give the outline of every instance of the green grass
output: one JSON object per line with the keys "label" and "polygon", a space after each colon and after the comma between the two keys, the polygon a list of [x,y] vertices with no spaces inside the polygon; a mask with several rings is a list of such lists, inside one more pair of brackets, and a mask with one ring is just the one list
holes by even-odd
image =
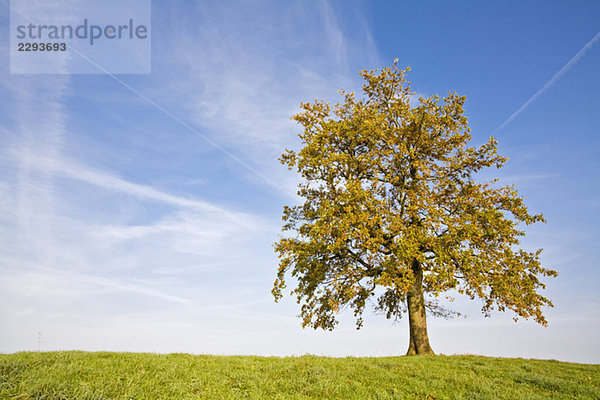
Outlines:
{"label": "green grass", "polygon": [[183,354],[157,355],[159,354],[63,352],[33,353],[0,354],[0,399],[288,399],[552,399],[600,399],[600,365],[577,364],[552,361],[492,358],[473,356],[441,356],[366,358],[327,358],[312,356],[283,358],[244,356],[195,356]]}

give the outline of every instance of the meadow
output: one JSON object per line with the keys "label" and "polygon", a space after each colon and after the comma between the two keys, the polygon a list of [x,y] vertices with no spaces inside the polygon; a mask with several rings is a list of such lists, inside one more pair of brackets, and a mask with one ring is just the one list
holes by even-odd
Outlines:
{"label": "meadow", "polygon": [[581,364],[544,360],[506,359],[475,356],[433,356],[366,358],[332,358],[309,356],[279,358],[275,357],[93,352],[70,352],[26,352],[11,354],[0,354],[0,399],[283,399],[567,399],[600,399],[600,365]]}

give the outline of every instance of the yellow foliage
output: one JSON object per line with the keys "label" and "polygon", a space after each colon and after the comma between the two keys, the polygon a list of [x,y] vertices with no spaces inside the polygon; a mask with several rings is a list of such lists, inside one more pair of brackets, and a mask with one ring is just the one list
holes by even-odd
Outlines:
{"label": "yellow foliage", "polygon": [[501,168],[508,159],[497,154],[497,141],[492,137],[480,147],[468,147],[471,136],[464,110],[465,97],[450,93],[442,99],[438,96],[420,97],[417,105],[409,102],[415,95],[405,77],[407,70],[400,70],[395,62],[391,68],[360,72],[365,81],[362,98],[357,99],[354,93],[340,92],[343,102],[334,105],[321,101],[301,104],[302,111],[293,117],[304,129],[300,136],[303,146],[298,152],[287,150],[279,160],[304,178],[298,193],[304,200],[303,205],[284,208],[283,230],[295,234],[282,237],[274,246],[281,260],[273,291],[277,300],[281,297],[287,273],[297,278],[298,286],[293,291],[301,305],[302,325],[330,329],[336,325],[335,315],[345,307],[353,308],[360,327],[362,314],[369,298],[376,297],[376,305],[389,317],[399,317],[405,310],[406,295],[414,280],[414,267],[423,269],[423,291],[434,296],[451,289],[484,300],[483,312],[510,309],[518,316],[533,319],[545,325],[541,307],[552,303],[537,292],[544,287],[538,276],[557,276],[556,271],[543,268],[539,261],[540,251],[526,252],[518,248],[519,238],[525,234],[516,225],[544,222],[542,215],[531,215],[513,186],[498,187],[495,181],[487,183],[476,182],[473,175],[485,168]]}

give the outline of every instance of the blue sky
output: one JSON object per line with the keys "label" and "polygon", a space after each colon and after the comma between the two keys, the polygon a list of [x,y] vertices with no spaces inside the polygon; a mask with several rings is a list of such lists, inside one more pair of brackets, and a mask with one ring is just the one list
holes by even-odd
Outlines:
{"label": "blue sky", "polygon": [[466,109],[475,145],[494,135],[509,163],[499,173],[504,183],[515,183],[532,211],[543,212],[549,223],[527,228],[526,249],[544,248],[543,263],[560,271],[545,292],[556,306],[545,312],[550,323],[546,329],[528,321],[513,322],[509,313],[482,318],[479,302],[458,298],[452,307],[467,314],[467,318],[429,319],[431,344],[439,354],[475,354],[600,363],[599,270],[598,266],[600,93],[600,4],[596,1],[561,2],[366,2],[316,1],[188,2],[152,1],[152,75],[18,75],[9,73],[9,7],[1,0],[0,9],[3,60],[0,71],[0,352],[64,349],[278,355],[304,354],[381,356],[405,354],[408,338],[406,319],[396,323],[372,314],[357,332],[350,315],[342,315],[340,327],[332,332],[301,330],[296,302],[289,297],[274,305],[270,291],[278,262],[271,246],[278,236],[283,205],[294,204],[297,178],[275,159],[285,147],[298,148],[299,127],[290,119],[302,101],[337,98],[337,89],[360,90],[359,70],[387,66],[397,57],[401,66],[412,66],[409,78],[417,92],[426,96],[454,90],[468,97]]}

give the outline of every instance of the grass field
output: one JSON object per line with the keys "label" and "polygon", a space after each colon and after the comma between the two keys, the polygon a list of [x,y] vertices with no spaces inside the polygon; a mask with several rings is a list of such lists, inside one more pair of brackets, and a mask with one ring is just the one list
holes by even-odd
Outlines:
{"label": "grass field", "polygon": [[241,356],[195,356],[183,354],[160,355],[156,354],[64,352],[30,353],[0,354],[0,399],[283,399],[552,399],[600,399],[600,365],[577,364],[552,361],[490,358],[475,356],[432,356],[376,358],[328,358],[309,356],[284,358]]}

